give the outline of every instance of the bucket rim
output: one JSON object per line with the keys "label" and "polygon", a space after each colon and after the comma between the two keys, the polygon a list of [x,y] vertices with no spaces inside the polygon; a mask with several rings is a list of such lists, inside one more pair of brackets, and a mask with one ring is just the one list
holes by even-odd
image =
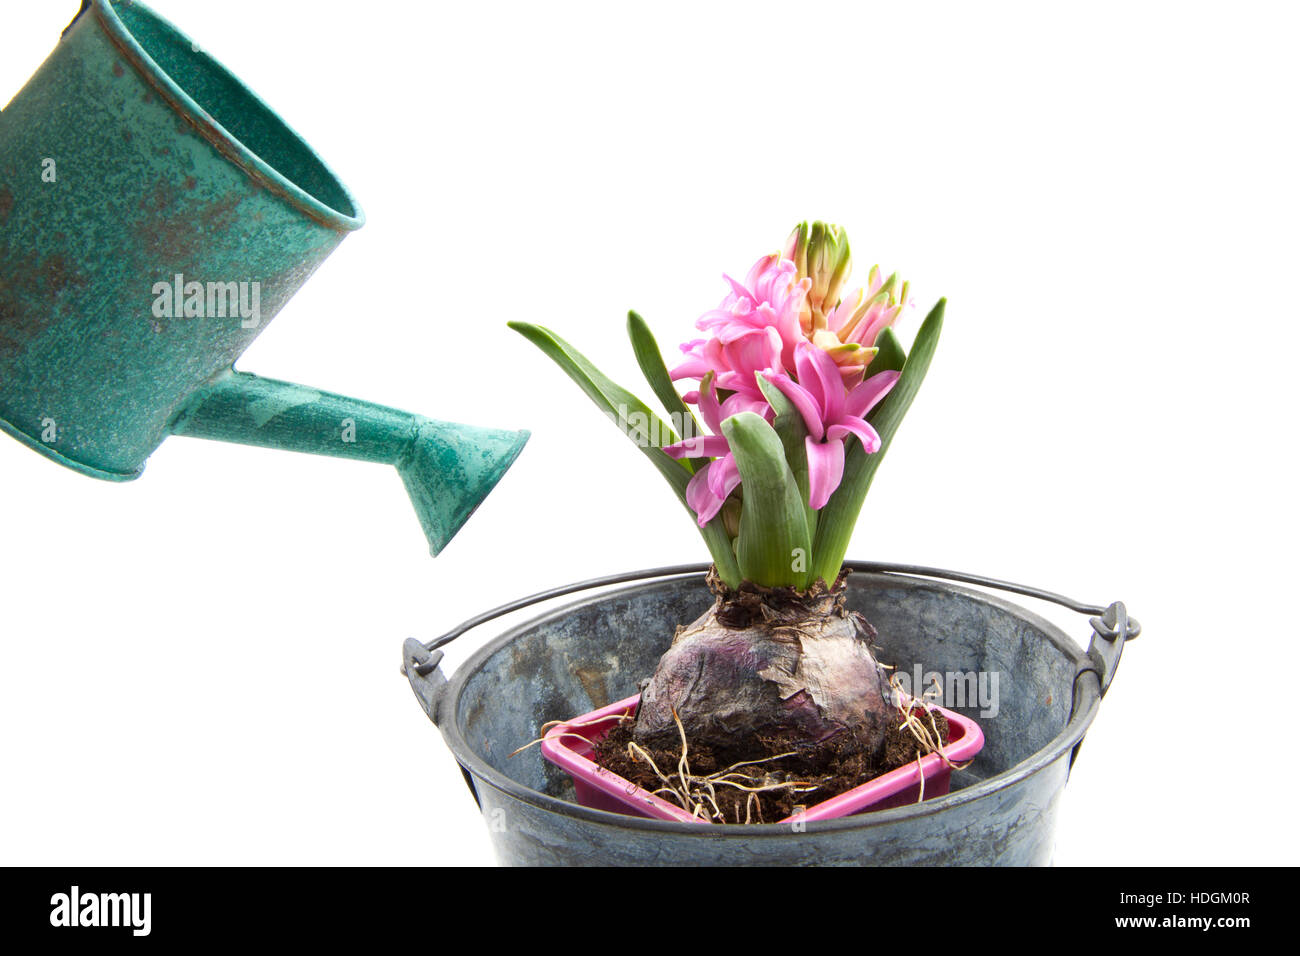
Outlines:
{"label": "bucket rim", "polygon": [[[651,832],[680,834],[714,840],[783,837],[791,833],[788,824],[735,824],[704,828],[697,824],[637,817],[586,807],[527,787],[492,767],[471,748],[460,731],[458,716],[460,698],[472,676],[480,670],[486,660],[533,628],[597,603],[652,589],[674,587],[691,581],[691,577],[678,577],[614,588],[570,602],[514,625],[471,654],[453,673],[443,691],[443,719],[439,730],[461,769],[506,795],[535,808],[592,823]],[[893,572],[853,572],[849,579],[864,578],[912,587],[954,593],[994,607],[1036,628],[1059,651],[1076,663],[1073,711],[1064,728],[1048,744],[1015,765],[976,784],[918,804],[821,821],[808,821],[802,825],[804,832],[829,832],[888,825],[896,822],[929,816],[1004,790],[1057,762],[1082,740],[1095,717],[1101,701],[1100,685],[1095,672],[1082,670],[1089,665],[1087,655],[1058,626],[1030,610],[998,596],[953,583]],[[1079,680],[1086,672],[1092,679]]]}

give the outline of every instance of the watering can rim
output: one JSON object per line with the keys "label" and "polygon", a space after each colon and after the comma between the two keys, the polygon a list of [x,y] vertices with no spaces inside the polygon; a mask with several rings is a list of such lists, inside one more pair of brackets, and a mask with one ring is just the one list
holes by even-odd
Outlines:
{"label": "watering can rim", "polygon": [[138,478],[143,474],[144,466],[130,472],[119,472],[100,469],[65,456],[52,446],[41,441],[21,430],[0,415],[0,431],[16,440],[21,444],[58,464],[84,476],[115,482],[128,482]]}
{"label": "watering can rim", "polygon": [[[1100,677],[1090,667],[1088,655],[1056,625],[1027,609],[998,596],[959,585],[906,574],[882,572],[855,572],[853,578],[867,578],[910,587],[956,593],[995,607],[1039,629],[1046,639],[1076,664],[1073,709],[1065,728],[1046,746],[1002,772],[972,786],[918,804],[805,824],[809,830],[828,831],[882,826],[906,819],[918,818],[982,798],[1026,778],[1060,759],[1080,743],[1098,712],[1102,695]],[[445,742],[462,768],[510,797],[540,809],[596,823],[657,832],[669,832],[715,839],[785,837],[789,826],[774,824],[736,824],[708,829],[695,824],[636,817],[581,806],[519,784],[483,761],[464,739],[455,720],[459,698],[469,680],[487,659],[530,629],[593,604],[635,592],[674,587],[693,579],[679,577],[629,585],[574,601],[515,625],[477,650],[458,667],[441,690],[438,705],[445,716],[439,726]]]}
{"label": "watering can rim", "polygon": [[82,0],[82,6],[68,30],[93,6],[95,19],[109,39],[126,60],[160,96],[162,100],[223,156],[261,185],[319,224],[340,232],[352,232],[364,226],[365,216],[359,203],[347,186],[298,132],[235,74],[208,53],[202,52],[207,68],[223,75],[285,131],[300,151],[326,175],[350,207],[351,213],[334,208],[302,188],[264,160],[214,118],[175,81],[149,54],[131,32],[116,11],[115,4],[123,3],[141,12],[199,52],[203,48],[187,34],[147,5],[136,0]]}

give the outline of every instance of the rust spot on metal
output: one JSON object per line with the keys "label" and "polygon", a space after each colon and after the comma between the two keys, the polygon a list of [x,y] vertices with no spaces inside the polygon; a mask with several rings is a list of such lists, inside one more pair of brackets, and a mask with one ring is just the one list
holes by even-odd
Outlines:
{"label": "rust spot on metal", "polygon": [[611,703],[603,671],[595,668],[575,668],[574,673],[582,685],[584,690],[594,706],[598,708],[604,707]]}
{"label": "rust spot on metal", "polygon": [[30,335],[23,320],[18,316],[16,304],[7,298],[4,287],[0,284],[0,357],[15,354]]}
{"label": "rust spot on metal", "polygon": [[163,212],[175,203],[177,196],[174,186],[163,180],[161,180],[154,184],[153,188],[142,197],[139,207],[143,213],[155,215]]}
{"label": "rust spot on metal", "polygon": [[4,224],[7,221],[14,206],[15,202],[11,189],[7,186],[0,186],[0,224]]}
{"label": "rust spot on metal", "polygon": [[238,220],[237,208],[242,201],[244,197],[236,194],[228,194],[216,202],[205,206],[199,218],[208,232],[224,232],[234,227]]}
{"label": "rust spot on metal", "polygon": [[[55,317],[61,295],[69,288],[83,288],[87,283],[86,277],[70,266],[62,254],[53,254],[40,261],[35,253],[29,253],[17,262],[10,275],[0,280],[0,355],[17,354],[49,325]],[[31,308],[34,301],[40,301],[40,308]]]}
{"label": "rust spot on metal", "polygon": [[[139,248],[152,254],[161,252],[182,272],[189,262],[195,261],[214,235],[236,228],[239,219],[238,208],[245,197],[237,193],[230,193],[212,202],[197,204],[174,183],[160,178],[142,197],[137,206],[140,216],[132,226]],[[192,190],[198,182],[189,176],[184,183],[185,190]]]}
{"label": "rust spot on metal", "polygon": [[34,277],[42,287],[47,301],[50,305],[54,305],[61,294],[69,287],[84,287],[87,282],[86,277],[70,267],[61,254],[55,254],[47,257],[41,267],[35,272]]}
{"label": "rust spot on metal", "polygon": [[120,62],[115,61],[112,68],[112,72],[115,77],[122,77],[125,72],[124,68]]}

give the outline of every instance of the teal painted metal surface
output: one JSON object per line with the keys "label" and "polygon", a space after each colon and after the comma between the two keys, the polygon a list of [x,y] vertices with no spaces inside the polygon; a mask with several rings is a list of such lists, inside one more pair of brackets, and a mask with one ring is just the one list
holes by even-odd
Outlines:
{"label": "teal painted metal surface", "polygon": [[87,0],[49,58],[0,114],[0,428],[47,456],[88,475],[116,481],[137,478],[151,452],[171,433],[392,464],[401,473],[435,555],[487,495],[521,450],[528,434],[445,423],[326,392],[233,371],[234,362],[346,235],[365,221],[357,202],[305,143],[236,78],[166,21],[132,0]]}

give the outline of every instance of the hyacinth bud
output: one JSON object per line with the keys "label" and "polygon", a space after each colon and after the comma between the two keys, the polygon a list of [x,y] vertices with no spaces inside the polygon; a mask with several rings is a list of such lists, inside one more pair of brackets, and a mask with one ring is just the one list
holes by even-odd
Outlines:
{"label": "hyacinth bud", "polygon": [[806,221],[798,224],[788,238],[782,254],[784,258],[794,262],[798,271],[797,278],[807,277],[807,253],[809,234],[809,225]]}
{"label": "hyacinth bud", "polygon": [[846,233],[836,225],[816,221],[811,224],[801,223],[796,227],[787,241],[783,256],[795,262],[799,278],[808,278],[812,284],[801,311],[801,324],[806,335],[827,327],[826,317],[838,304],[842,289],[851,269],[850,247]]}
{"label": "hyacinth bud", "polygon": [[846,289],[851,270],[850,246],[846,232],[836,225],[815,221],[799,223],[787,239],[781,256],[793,262],[800,280],[807,279],[810,287],[801,304],[799,319],[803,335],[828,354],[839,368],[846,385],[850,387],[863,380],[867,368],[878,351],[874,343],[883,330],[893,325],[910,300],[907,282],[900,285],[896,273],[883,278],[879,267],[873,265],[862,288]]}

